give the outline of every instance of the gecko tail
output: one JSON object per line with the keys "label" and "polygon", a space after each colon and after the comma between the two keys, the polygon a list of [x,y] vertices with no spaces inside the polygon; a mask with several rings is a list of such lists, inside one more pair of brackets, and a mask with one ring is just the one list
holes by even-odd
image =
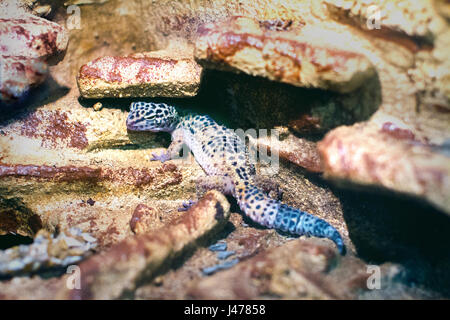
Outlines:
{"label": "gecko tail", "polygon": [[237,188],[237,194],[238,203],[242,211],[254,221],[267,227],[276,229],[293,234],[312,236],[330,239],[335,243],[340,253],[344,255],[346,251],[342,238],[338,231],[326,221],[306,212],[300,210],[289,206],[278,201],[270,198],[255,186],[248,183]]}
{"label": "gecko tail", "polygon": [[346,249],[341,236],[337,230],[326,221],[313,215],[292,207],[280,203],[279,209],[276,215],[273,227],[289,233],[326,238],[332,240],[336,245],[340,253],[344,256]]}

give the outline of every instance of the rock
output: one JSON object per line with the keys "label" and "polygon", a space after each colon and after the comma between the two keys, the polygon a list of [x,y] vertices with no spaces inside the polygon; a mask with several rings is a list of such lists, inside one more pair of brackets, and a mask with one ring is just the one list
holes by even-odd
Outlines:
{"label": "rock", "polygon": [[103,106],[101,102],[98,102],[93,105],[93,109],[96,111],[100,111],[101,110]]}
{"label": "rock", "polygon": [[103,57],[96,59],[81,67],[77,80],[81,96],[85,98],[126,97],[188,97],[196,95],[200,85],[202,69],[193,59],[185,56],[177,56],[169,52],[159,51],[139,54],[135,54],[123,57]]}
{"label": "rock", "polygon": [[27,278],[29,277],[16,277],[8,281],[0,282],[0,286],[2,287],[2,292],[0,295],[0,299],[5,300],[13,300],[36,299],[49,299],[53,296],[55,291],[59,289],[63,285],[67,285],[61,282],[59,278],[44,279],[38,276]]}
{"label": "rock", "polygon": [[[95,112],[91,108],[67,110],[43,108],[36,111],[27,111],[1,124],[0,147],[2,158],[0,162],[0,184],[2,189],[0,210],[4,219],[0,219],[0,233],[16,232],[22,235],[33,236],[38,224],[52,233],[56,228],[71,227],[79,227],[93,234],[98,240],[99,250],[132,234],[130,227],[130,220],[135,208],[144,201],[152,201],[152,206],[167,212],[168,208],[176,210],[177,204],[167,204],[159,201],[163,199],[174,198],[172,192],[179,187],[186,196],[195,194],[194,184],[183,177],[199,175],[201,168],[184,165],[181,161],[162,164],[149,161],[148,146],[162,146],[152,134],[129,136],[125,125],[126,113],[120,110],[103,109]],[[75,97],[79,94],[74,91],[72,103],[78,103]],[[95,205],[88,204],[88,198],[95,199]],[[167,221],[169,215],[164,213],[163,221]],[[126,145],[138,146],[128,150]]]}
{"label": "rock", "polygon": [[0,283],[1,292],[0,299],[22,298],[37,299],[96,299],[119,298],[130,292],[137,283],[143,279],[149,280],[160,270],[171,266],[174,258],[179,257],[185,254],[189,255],[191,250],[202,244],[205,238],[214,237],[225,225],[229,217],[229,205],[225,197],[217,191],[210,191],[197,203],[186,212],[176,218],[169,224],[145,234],[130,236],[98,254],[93,256],[79,264],[81,279],[81,290],[72,290],[66,285],[70,280],[70,274],[59,278],[43,279],[36,277],[20,281],[18,277],[10,281]]}
{"label": "rock", "polygon": [[436,3],[435,4],[437,12],[447,19],[449,19],[450,17],[450,6],[446,0],[438,0],[434,2]]}
{"label": "rock", "polygon": [[411,37],[418,37],[432,39],[435,35],[441,31],[444,26],[444,22],[440,19],[436,19],[437,14],[433,6],[426,0],[415,1],[414,6],[408,1],[404,0],[393,3],[389,1],[365,2],[361,2],[353,0],[337,1],[339,0],[323,0],[332,17],[337,19],[346,21],[350,20],[358,26],[369,30],[378,29],[387,37],[394,36],[392,33],[405,34]]}
{"label": "rock", "polygon": [[39,59],[53,65],[61,61],[65,54],[68,43],[68,35],[62,26],[58,24],[42,18],[30,14],[12,18],[0,18],[0,40],[2,44],[0,54],[4,56],[15,56]]}
{"label": "rock", "polygon": [[275,137],[260,137],[257,139],[249,138],[250,143],[258,148],[259,152],[262,150],[267,150],[266,152],[270,153],[271,157],[270,156],[271,161],[278,161],[277,157],[286,160],[304,168],[312,172],[321,172],[322,168],[321,159],[316,147],[316,143],[300,138],[298,138],[289,133],[286,137],[278,139]]}
{"label": "rock", "polygon": [[31,211],[26,205],[26,204],[17,199],[6,199],[2,197],[0,199],[0,235],[15,234],[26,236],[34,236],[43,226],[42,221],[39,216]]}
{"label": "rock", "polygon": [[329,89],[343,93],[352,91],[363,84],[366,79],[374,76],[374,70],[371,64],[363,55],[331,46],[329,41],[322,39],[322,43],[317,41],[318,29],[304,31],[300,28],[297,32],[291,31],[274,31],[272,27],[253,19],[236,16],[222,22],[207,24],[199,28],[195,51],[195,57],[203,65],[210,68],[241,71],[254,76],[262,76],[270,79],[303,87]]}
{"label": "rock", "polygon": [[402,128],[391,122],[385,122],[380,126],[372,123],[355,125],[351,127],[343,127],[336,129],[330,133],[317,145],[323,160],[325,176],[335,179],[347,179],[363,185],[376,186],[399,192],[410,194],[426,200],[438,208],[450,214],[450,161],[448,157],[432,149],[429,144],[417,140],[411,128]]}
{"label": "rock", "polygon": [[[394,5],[383,1],[378,4],[384,15],[380,23],[389,36],[383,37],[375,30],[369,30],[361,23],[351,30],[361,36],[361,42],[369,40],[372,46],[371,52],[366,55],[376,66],[381,88],[381,102],[377,111],[365,122],[357,123],[350,127],[341,127],[329,132],[318,145],[319,152],[322,157],[325,175],[349,187],[370,186],[398,194],[405,193],[428,203],[445,212],[450,213],[449,192],[448,184],[450,171],[449,160],[440,147],[450,138],[450,106],[447,89],[450,70],[444,52],[449,52],[448,30],[440,17],[436,15],[434,7],[427,1],[418,1],[418,5],[412,7],[401,1]],[[363,17],[360,21],[364,21],[367,6],[358,6],[352,1],[341,2],[327,1],[329,9],[335,18],[349,16],[354,18]]]}
{"label": "rock", "polygon": [[[430,298],[435,295],[418,288],[405,286],[405,269],[399,265],[390,263],[379,265],[368,265],[354,257],[337,257],[331,249],[312,239],[304,240],[300,239],[290,241],[278,247],[267,249],[233,267],[229,270],[221,271],[211,276],[199,278],[191,283],[187,293],[187,297],[197,299],[253,299],[257,298],[274,299],[282,298],[294,299],[390,299],[397,297],[404,299],[419,299]],[[379,287],[373,287],[374,271],[379,272]]]}
{"label": "rock", "polygon": [[8,103],[17,101],[29,91],[34,86],[41,84],[46,79],[48,71],[48,67],[46,63],[36,58],[29,58],[21,56],[1,56],[0,61],[0,74],[2,75],[0,83],[0,100]]}
{"label": "rock", "polygon": [[436,13],[435,2],[419,0],[411,7],[407,1],[400,1],[393,3],[386,1],[360,3],[352,0],[344,1],[327,0],[319,2],[314,7],[315,14],[325,19],[332,19],[349,26],[352,32],[359,32],[361,37],[369,40],[371,44],[383,53],[383,60],[404,69],[413,68],[417,59],[415,55],[421,51],[431,50],[436,43],[436,39],[447,29],[445,21]]}
{"label": "rock", "polygon": [[39,231],[36,235],[32,244],[28,245],[22,245],[0,251],[0,277],[34,274],[34,273],[46,271],[54,269],[60,269],[80,261],[91,253],[96,246],[96,239],[76,228],[61,231],[56,237],[43,230]]}
{"label": "rock", "polygon": [[130,222],[130,226],[133,233],[137,234],[141,234],[160,228],[165,224],[160,220],[162,220],[161,216],[158,211],[153,208],[149,207],[144,204],[139,204],[135,209],[131,218]]}
{"label": "rock", "polygon": [[219,272],[215,275],[200,280],[193,284],[189,292],[190,296],[197,299],[250,299],[262,296],[268,297],[281,296],[292,299],[304,298],[315,299],[335,299],[340,296],[331,288],[338,283],[325,282],[321,274],[327,272],[336,257],[330,249],[317,246],[298,240],[294,240],[278,248],[274,248],[263,252],[249,259],[226,271]]}
{"label": "rock", "polygon": [[10,1],[6,1],[3,5],[0,16],[0,41],[2,45],[0,49],[0,100],[6,103],[13,103],[18,101],[34,86],[41,84],[47,78],[47,64],[54,65],[61,61],[65,54],[68,42],[68,36],[64,28],[55,23],[28,13],[21,6]]}
{"label": "rock", "polygon": [[43,8],[48,8],[48,5],[43,5],[39,4],[39,1],[35,0],[3,0],[0,4],[0,15],[3,17],[15,17],[24,15],[29,14],[35,14],[41,16],[37,12],[42,12]]}

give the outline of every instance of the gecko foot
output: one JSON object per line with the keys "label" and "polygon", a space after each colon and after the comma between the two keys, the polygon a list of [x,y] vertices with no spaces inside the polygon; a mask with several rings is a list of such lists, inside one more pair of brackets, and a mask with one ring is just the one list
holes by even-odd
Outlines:
{"label": "gecko foot", "polygon": [[149,159],[152,161],[161,161],[162,163],[171,159],[170,155],[167,151],[163,151],[160,155],[155,154],[157,153],[152,153],[153,158]]}
{"label": "gecko foot", "polygon": [[179,213],[180,212],[183,211],[187,211],[190,207],[196,203],[197,201],[190,200],[187,202],[183,202],[182,207],[178,208]]}

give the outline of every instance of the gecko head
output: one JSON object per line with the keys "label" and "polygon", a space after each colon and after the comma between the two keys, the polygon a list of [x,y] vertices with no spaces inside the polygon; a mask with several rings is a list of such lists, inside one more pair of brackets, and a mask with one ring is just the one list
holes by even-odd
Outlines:
{"label": "gecko head", "polygon": [[127,129],[133,131],[148,131],[155,132],[164,131],[169,132],[174,130],[178,121],[178,115],[176,109],[172,106],[163,103],[141,102],[133,102],[130,107],[130,112],[126,121]]}

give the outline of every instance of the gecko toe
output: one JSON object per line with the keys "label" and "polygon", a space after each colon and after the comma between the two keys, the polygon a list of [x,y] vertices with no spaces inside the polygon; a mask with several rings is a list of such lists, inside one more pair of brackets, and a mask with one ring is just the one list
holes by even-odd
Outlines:
{"label": "gecko toe", "polygon": [[188,202],[184,202],[182,203],[182,207],[178,208],[178,210],[179,212],[184,211],[186,211],[191,208],[190,207],[196,203],[196,201],[190,200]]}
{"label": "gecko toe", "polygon": [[152,153],[152,157],[153,156],[150,160],[151,161],[161,161],[163,164],[166,161],[170,160],[170,154],[169,156],[168,152],[163,152],[159,155],[155,153]]}

